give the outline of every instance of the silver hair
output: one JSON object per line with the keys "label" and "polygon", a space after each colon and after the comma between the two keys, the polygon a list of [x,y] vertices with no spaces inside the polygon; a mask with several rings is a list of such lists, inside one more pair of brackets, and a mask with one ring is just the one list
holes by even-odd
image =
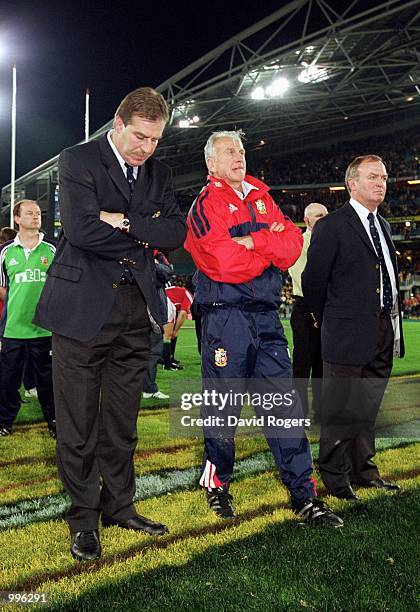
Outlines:
{"label": "silver hair", "polygon": [[231,138],[238,141],[242,144],[242,140],[245,135],[243,131],[240,128],[239,130],[227,131],[217,131],[212,133],[208,139],[204,148],[204,154],[206,162],[210,158],[214,158],[215,156],[214,142],[220,138]]}

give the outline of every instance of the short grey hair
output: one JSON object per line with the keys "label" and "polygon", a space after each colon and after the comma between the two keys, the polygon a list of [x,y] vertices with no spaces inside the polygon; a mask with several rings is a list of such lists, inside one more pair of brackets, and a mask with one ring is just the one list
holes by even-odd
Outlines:
{"label": "short grey hair", "polygon": [[231,138],[238,141],[242,144],[242,140],[246,134],[240,129],[239,130],[227,131],[217,131],[212,133],[208,139],[204,148],[204,155],[206,163],[209,158],[214,158],[215,156],[214,142],[220,138]]}
{"label": "short grey hair", "polygon": [[358,178],[359,174],[358,173],[360,165],[365,161],[377,161],[383,163],[385,166],[384,160],[379,156],[372,154],[365,155],[356,157],[351,161],[346,170],[345,177],[345,182],[348,192],[351,193],[348,183],[349,179],[353,179]]}

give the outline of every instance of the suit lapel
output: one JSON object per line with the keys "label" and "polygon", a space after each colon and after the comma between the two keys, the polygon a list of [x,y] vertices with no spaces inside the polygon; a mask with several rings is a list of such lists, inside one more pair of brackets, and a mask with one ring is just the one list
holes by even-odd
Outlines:
{"label": "suit lapel", "polygon": [[356,212],[353,208],[349,202],[345,206],[345,211],[348,217],[348,221],[357,233],[369,250],[377,257],[377,254],[368,236],[365,228],[359,217]]}
{"label": "suit lapel", "polygon": [[118,160],[115,155],[110,146],[106,134],[98,141],[102,160],[107,169],[110,177],[115,185],[126,199],[129,203],[130,199],[130,191],[129,186]]}

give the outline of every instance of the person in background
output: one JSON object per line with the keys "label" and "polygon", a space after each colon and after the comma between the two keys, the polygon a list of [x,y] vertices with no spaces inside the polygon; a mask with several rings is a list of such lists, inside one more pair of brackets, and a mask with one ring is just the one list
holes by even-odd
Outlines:
{"label": "person in background", "polygon": [[308,415],[308,383],[311,376],[312,390],[312,410],[315,422],[320,422],[322,386],[322,362],[320,329],[314,325],[314,321],[306,305],[301,286],[301,275],[306,265],[307,255],[313,229],[317,221],[328,214],[327,208],[323,204],[317,203],[311,203],[305,208],[304,219],[306,230],[303,235],[303,247],[300,257],[289,270],[293,285],[293,294],[294,302],[290,322],[293,334],[293,374],[296,388],[300,395],[304,415]]}
{"label": "person in background", "polygon": [[[143,387],[143,399],[150,399],[165,400],[170,399],[168,395],[159,390],[156,380],[157,372],[157,363],[161,360],[163,351],[163,336],[162,332],[157,333],[151,330],[150,339],[150,352],[148,368]],[[168,319],[168,314],[167,299],[165,291],[165,285],[170,279],[173,273],[173,268],[163,253],[155,250],[154,259],[155,257],[155,268],[156,278],[155,283],[159,298],[161,313],[161,319],[165,327]]]}
{"label": "person in background", "polygon": [[51,332],[31,322],[55,253],[55,244],[46,239],[41,231],[41,210],[34,200],[21,200],[15,204],[13,211],[15,223],[20,227],[14,239],[0,245],[0,296],[5,302],[0,324],[1,350],[1,366],[0,370],[2,395],[0,402],[0,436],[10,435],[21,404],[19,390],[21,385],[25,361],[27,355],[31,362],[40,405],[51,436],[55,438],[56,434],[55,411],[53,393],[51,354]]}
{"label": "person in background", "polygon": [[178,282],[177,285],[166,286],[165,290],[167,296],[175,307],[176,311],[176,317],[171,337],[171,363],[178,367],[182,367],[179,361],[175,359],[176,346],[179,332],[181,328],[191,311],[191,306],[193,302],[193,296],[181,282]]}

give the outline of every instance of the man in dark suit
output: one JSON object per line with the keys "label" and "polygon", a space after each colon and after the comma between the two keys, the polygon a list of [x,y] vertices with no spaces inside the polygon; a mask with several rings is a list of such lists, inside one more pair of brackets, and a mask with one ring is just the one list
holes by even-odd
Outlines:
{"label": "man in dark suit", "polygon": [[302,410],[305,417],[308,413],[309,406],[308,397],[308,389],[309,380],[311,376],[313,420],[320,423],[322,387],[322,378],[323,366],[322,362],[320,328],[314,326],[314,322],[309,312],[302,292],[301,281],[301,276],[306,264],[308,250],[313,229],[317,221],[328,214],[327,208],[322,204],[314,202],[305,207],[304,218],[306,229],[303,235],[303,247],[300,257],[289,270],[289,274],[292,278],[294,302],[290,320],[293,336],[293,374],[295,387],[299,393],[302,405]]}
{"label": "man in dark suit", "polygon": [[404,350],[396,257],[389,224],[378,213],[378,208],[385,198],[387,179],[386,168],[381,158],[374,155],[356,157],[348,167],[346,173],[346,184],[351,197],[348,204],[318,221],[312,235],[307,264],[302,276],[304,294],[315,322],[321,324],[322,353],[324,364],[324,388],[319,461],[321,475],[326,487],[337,497],[353,501],[358,498],[351,485],[396,490],[399,486],[382,480],[373,459],[375,452],[375,421],[392,368],[393,355],[404,356]]}
{"label": "man in dark suit", "polygon": [[161,332],[161,317],[154,281],[153,249],[175,249],[183,243],[186,225],[174,199],[170,169],[152,157],[170,115],[163,97],[152,89],[145,87],[131,92],[120,104],[115,114],[114,129],[101,138],[63,151],[59,157],[60,211],[63,230],[35,318],[36,324],[53,331],[53,372],[57,427],[57,462],[60,475],[71,502],[67,517],[71,533],[71,553],[78,561],[98,558],[101,553],[98,531],[99,515],[102,511],[102,523],[161,535],[166,531],[166,526],[137,515],[133,503],[135,480],[133,457],[137,443],[136,426],[140,394],[148,362],[150,329]]}

